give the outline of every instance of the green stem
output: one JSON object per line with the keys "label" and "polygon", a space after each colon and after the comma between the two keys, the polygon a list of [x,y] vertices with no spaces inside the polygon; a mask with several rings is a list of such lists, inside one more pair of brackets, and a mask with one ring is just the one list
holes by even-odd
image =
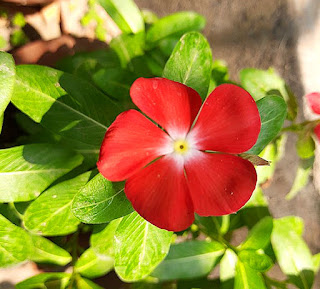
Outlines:
{"label": "green stem", "polygon": [[273,279],[266,275],[267,274],[262,273],[262,275],[264,279],[266,284],[271,286],[275,286],[277,288],[283,289],[287,289],[287,285],[286,283],[288,282],[284,281],[281,281]]}
{"label": "green stem", "polygon": [[73,234],[73,235],[70,240],[71,250],[72,261],[71,264],[73,266],[72,270],[72,274],[68,285],[67,289],[72,289],[77,275],[75,268],[75,264],[78,258],[78,244],[79,230]]}
{"label": "green stem", "polygon": [[302,130],[307,126],[311,129],[313,129],[316,125],[320,124],[320,119],[316,119],[318,120],[306,121],[305,121],[301,123],[297,124],[293,124],[287,127],[285,127],[280,131],[283,132],[291,131],[293,132],[297,132]]}

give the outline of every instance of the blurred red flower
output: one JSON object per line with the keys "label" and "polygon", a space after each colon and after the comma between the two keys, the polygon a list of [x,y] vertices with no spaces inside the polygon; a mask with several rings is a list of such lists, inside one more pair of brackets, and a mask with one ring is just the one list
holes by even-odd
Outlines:
{"label": "blurred red flower", "polygon": [[194,213],[204,216],[217,216],[236,212],[249,200],[255,187],[257,178],[255,168],[250,162],[235,155],[246,151],[254,145],[259,135],[261,124],[259,113],[253,98],[243,89],[231,84],[225,84],[218,87],[210,94],[201,107],[201,99],[198,93],[185,85],[163,78],[155,78],[149,79],[139,78],[132,85],[130,94],[134,104],[160,127],[136,110],[129,110],[119,115],[107,131],[101,147],[99,160],[97,164],[100,172],[107,179],[114,182],[126,180],[125,193],[136,211],[149,222],[161,228],[173,231],[183,230],[190,226],[194,219]]}
{"label": "blurred red flower", "polygon": [[[313,112],[320,115],[320,93],[318,92],[314,92],[306,95],[307,101],[309,106]],[[314,133],[315,133],[318,139],[320,139],[320,124],[317,124],[314,129]]]}

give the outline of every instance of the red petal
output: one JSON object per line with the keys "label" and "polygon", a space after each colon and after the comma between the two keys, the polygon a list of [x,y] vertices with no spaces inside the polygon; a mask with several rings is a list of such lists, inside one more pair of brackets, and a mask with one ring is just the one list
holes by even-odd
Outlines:
{"label": "red petal", "polygon": [[151,223],[161,228],[172,231],[180,231],[186,229],[192,224],[194,217],[193,208],[189,192],[184,174],[183,166],[182,162],[178,162],[169,155],[167,155],[146,167],[127,180],[125,187],[125,192],[128,198],[131,202],[135,210],[144,218]]}
{"label": "red petal", "polygon": [[314,132],[318,139],[319,141],[320,139],[320,124],[318,125],[314,128]]}
{"label": "red petal", "polygon": [[306,95],[307,100],[310,107],[313,111],[314,113],[319,114],[320,114],[320,93],[318,92],[314,92]]}
{"label": "red petal", "polygon": [[172,141],[169,136],[139,112],[134,110],[130,110],[120,114],[108,129],[102,144],[100,151],[100,156],[97,165],[100,172],[103,176],[111,181],[121,181],[126,179],[132,175],[137,171],[158,157],[171,151],[172,149],[170,145]]}
{"label": "red petal", "polygon": [[163,78],[154,78],[150,79],[140,78],[135,81],[131,87],[130,94],[133,101],[144,113],[160,125],[175,139],[180,138],[184,138],[187,133],[201,106],[201,99],[198,93],[194,90],[180,83]]}
{"label": "red petal", "polygon": [[248,161],[236,156],[232,155],[198,152],[198,150],[185,164],[185,168],[190,192],[194,207],[195,212],[203,216],[207,216],[211,215],[218,216],[233,213],[239,210],[250,198],[256,186],[257,176],[254,166]]}
{"label": "red petal", "polygon": [[231,153],[241,153],[246,151],[252,147],[256,142],[259,134],[261,125],[260,116],[256,104],[250,94],[240,87],[230,84],[224,84],[219,86],[209,95],[200,112],[199,117],[194,127],[190,133],[196,143],[197,148],[201,150],[208,150]]}

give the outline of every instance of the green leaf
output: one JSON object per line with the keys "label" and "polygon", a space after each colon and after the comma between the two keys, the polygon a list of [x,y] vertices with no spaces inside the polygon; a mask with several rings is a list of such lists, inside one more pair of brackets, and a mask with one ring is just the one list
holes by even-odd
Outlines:
{"label": "green leaf", "polygon": [[295,216],[286,216],[276,220],[277,224],[282,227],[287,229],[289,231],[294,231],[297,235],[302,236],[304,231],[304,222],[302,218]]}
{"label": "green leaf", "polygon": [[241,250],[248,249],[257,250],[266,248],[267,246],[270,242],[271,235],[273,227],[273,221],[271,217],[265,217],[256,224],[249,232],[248,236],[245,241],[241,244]]}
{"label": "green leaf", "polygon": [[118,226],[121,221],[121,219],[117,219],[117,220],[112,221],[107,225],[99,225],[95,226],[92,234],[90,238],[90,241],[91,247],[95,253],[101,255],[105,255],[114,257],[114,245],[113,247],[115,233]]}
{"label": "green leaf", "polygon": [[225,235],[228,231],[230,226],[230,215],[218,216],[214,216],[204,217],[197,215],[195,215],[197,224],[201,230],[201,231],[205,232],[206,235],[216,237],[220,235],[221,236]]}
{"label": "green leaf", "polygon": [[33,261],[38,262],[50,263],[55,264],[62,266],[64,266],[70,262],[71,262],[72,258],[70,254],[66,251],[49,240],[43,237],[36,235],[31,235],[31,237],[34,247],[34,252],[30,259]]}
{"label": "green leaf", "polygon": [[79,259],[76,264],[76,270],[83,275],[90,278],[93,278],[104,275],[111,270],[114,266],[114,248],[113,244],[115,232],[121,220],[122,219],[118,219],[109,223],[108,225],[99,225],[94,227],[94,230],[90,238],[90,248],[83,253]]}
{"label": "green leaf", "polygon": [[97,0],[100,4],[106,11],[111,17],[123,32],[128,33],[132,33],[130,32],[137,33],[145,30],[144,21],[141,13],[139,9],[133,0]]}
{"label": "green leaf", "polygon": [[95,163],[99,150],[100,146],[108,125],[112,122],[120,110],[115,104],[96,88],[89,83],[70,74],[47,67],[31,65],[24,65],[22,66],[17,66],[17,77],[12,100],[15,106],[26,114],[35,121],[39,123],[50,131],[61,136],[61,141],[85,155],[91,156]]}
{"label": "green leaf", "polygon": [[90,280],[83,278],[82,278],[79,276],[78,275],[76,279],[77,287],[77,288],[82,289],[103,289],[102,287],[96,284]]}
{"label": "green leaf", "polygon": [[180,39],[165,66],[163,73],[163,77],[182,83],[196,90],[203,99],[207,96],[210,80],[210,75],[212,67],[212,55],[209,43],[203,35],[197,32],[191,32],[186,34]]}
{"label": "green leaf", "polygon": [[0,134],[1,132],[3,119],[3,115],[6,108],[10,101],[14,86],[15,78],[15,65],[13,57],[9,54],[5,52],[0,51]]}
{"label": "green leaf", "polygon": [[316,275],[317,272],[318,274],[318,272],[320,268],[320,253],[317,254],[312,256],[313,265],[313,269]]}
{"label": "green leaf", "polygon": [[53,182],[57,179],[70,171],[77,166],[80,165],[83,159],[82,156],[71,151],[48,144],[33,144],[29,145],[21,146],[0,150],[0,183],[2,184],[0,188],[0,202],[19,202],[31,200],[35,198]]}
{"label": "green leaf", "polygon": [[[44,288],[42,289],[49,288],[60,289],[64,289],[70,280],[71,274],[65,273],[43,273],[32,277],[17,284],[16,285],[16,289],[27,289]],[[52,287],[47,287],[50,286]]]}
{"label": "green leaf", "polygon": [[99,50],[90,52],[86,52],[76,53],[75,55],[67,57],[57,62],[57,68],[63,71],[73,74],[82,78],[86,80],[91,80],[93,74],[102,68],[115,68],[120,67],[120,61],[116,53],[113,50],[110,49],[106,50]]}
{"label": "green leaf", "polygon": [[149,223],[141,217],[135,212],[123,218],[116,231],[115,236],[115,271],[121,279],[128,282],[141,280],[150,274],[155,268],[165,257],[168,253],[173,233],[159,228]]}
{"label": "green leaf", "polygon": [[311,175],[314,161],[313,157],[309,159],[301,159],[299,163],[294,181],[290,191],[286,196],[286,200],[290,200],[294,198],[308,183],[310,175]]}
{"label": "green leaf", "polygon": [[221,289],[233,289],[234,287],[235,269],[238,258],[234,251],[230,250],[232,249],[226,249],[225,253],[220,262],[220,273]]}
{"label": "green leaf", "polygon": [[167,16],[162,18],[153,24],[148,31],[146,37],[146,41],[150,47],[156,46],[160,41],[171,36],[181,37],[185,33],[191,31],[198,31],[202,30],[205,26],[205,22],[206,22],[204,17],[194,12],[190,12],[186,11],[187,12],[180,12],[173,14]]}
{"label": "green leaf", "polygon": [[266,287],[261,274],[257,271],[253,269],[252,269],[247,265],[243,263],[239,260],[236,265],[236,267],[235,284],[234,289],[266,289]]}
{"label": "green leaf", "polygon": [[264,272],[270,269],[273,265],[273,263],[270,257],[262,252],[257,251],[253,250],[243,250],[239,252],[238,256],[240,260],[251,268],[255,270],[260,272]]}
{"label": "green leaf", "polygon": [[157,15],[153,12],[149,10],[143,9],[141,12],[145,23],[150,25],[158,21],[159,19]]}
{"label": "green leaf", "polygon": [[273,69],[263,70],[255,69],[251,68],[247,68],[240,71],[240,76],[241,84],[253,97],[256,101],[264,97],[269,94],[274,94],[281,95],[285,99],[288,106],[288,118],[291,120],[295,119],[297,115],[297,102],[294,95],[292,93],[287,87],[284,81]]}
{"label": "green leaf", "polygon": [[23,262],[31,256],[33,252],[33,248],[32,241],[29,235],[21,228],[13,224],[4,217],[0,215],[0,267],[5,267]]}
{"label": "green leaf", "polygon": [[302,159],[308,159],[314,156],[315,147],[315,143],[311,135],[305,132],[303,132],[303,133],[299,135],[298,142],[297,140],[296,147],[298,156]]}
{"label": "green leaf", "polygon": [[271,240],[274,251],[279,264],[282,270],[289,278],[289,280],[299,288],[303,289],[307,289],[311,288],[313,283],[314,277],[312,256],[309,249],[307,245],[302,238],[292,227],[290,222],[288,226],[288,220],[283,221],[283,219],[274,220],[274,226]]}
{"label": "green leaf", "polygon": [[257,101],[257,105],[259,112],[261,120],[261,130],[258,139],[256,143],[247,153],[254,154],[259,154],[267,145],[271,141],[277,136],[281,129],[287,114],[287,107],[285,101],[281,97],[274,95],[269,95]]}
{"label": "green leaf", "polygon": [[120,60],[121,66],[122,68],[126,68],[128,64],[129,69],[132,70],[132,65],[130,65],[131,60],[136,57],[139,56],[144,55],[145,41],[145,34],[143,33],[139,33],[134,35],[122,34],[117,37],[112,39],[110,43],[110,47],[116,52]]}
{"label": "green leaf", "polygon": [[129,94],[130,88],[132,84],[137,77],[136,75],[129,71],[119,68],[112,68],[110,69],[101,69],[93,75],[93,80],[97,87],[98,87],[105,93],[110,96],[116,101],[130,100]]}
{"label": "green leaf", "polygon": [[228,68],[225,62],[221,60],[215,60],[213,63],[211,75],[210,80],[209,93],[210,93],[218,86],[224,83],[230,82],[229,81],[229,77]]}
{"label": "green leaf", "polygon": [[258,179],[257,183],[259,184],[263,184],[271,180],[273,176],[276,166],[277,163],[281,158],[283,154],[287,138],[287,135],[283,134],[282,135],[273,141],[265,147],[263,151],[258,155],[261,157],[269,161],[271,165],[267,166],[260,166],[256,167],[257,175],[258,175]]}
{"label": "green leaf", "polygon": [[164,281],[179,279],[189,279],[201,277],[207,275],[219,261],[225,250],[225,247],[220,243],[212,241],[213,242],[199,241],[190,241],[172,245],[168,254],[164,260],[155,270],[152,274],[152,276]]}
{"label": "green leaf", "polygon": [[77,261],[75,265],[75,270],[83,276],[90,278],[95,278],[100,277],[106,274],[113,269],[114,265],[114,258],[110,256],[98,254],[91,248],[89,248],[83,253]]}
{"label": "green leaf", "polygon": [[75,195],[89,180],[91,172],[87,172],[77,177],[58,184],[50,188],[46,191],[29,206],[26,211],[23,218],[25,227],[31,232],[47,236],[57,236],[69,234],[77,230],[77,227],[80,222],[72,213],[71,208],[72,202]]}
{"label": "green leaf", "polygon": [[105,223],[126,215],[132,212],[133,208],[124,193],[124,183],[113,183],[106,179],[100,174],[98,174],[84,186],[84,187],[75,197],[72,206],[72,210],[75,216],[84,223],[97,224]]}

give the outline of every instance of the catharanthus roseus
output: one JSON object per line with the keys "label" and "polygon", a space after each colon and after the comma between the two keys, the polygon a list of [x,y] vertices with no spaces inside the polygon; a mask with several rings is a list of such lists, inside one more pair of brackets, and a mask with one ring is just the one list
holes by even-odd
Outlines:
{"label": "catharanthus roseus", "polygon": [[[314,113],[320,115],[320,93],[318,92],[314,92],[306,95],[306,96],[308,103],[309,106]],[[320,124],[319,124],[314,127],[314,132],[318,139],[320,140]]]}
{"label": "catharanthus roseus", "polygon": [[248,92],[234,85],[224,84],[215,89],[201,106],[201,99],[198,93],[185,85],[163,78],[144,79],[139,77],[133,84],[130,91],[131,97],[136,106],[159,126],[136,110],[129,110],[119,115],[107,131],[101,147],[98,168],[102,175],[112,181],[125,181],[125,193],[136,211],[149,222],[161,228],[174,231],[180,231],[191,225],[194,219],[194,213],[204,216],[229,214],[237,211],[248,201],[255,187],[257,178],[255,168],[249,161],[235,155],[249,150],[257,140],[261,125],[260,117],[256,104]]}

